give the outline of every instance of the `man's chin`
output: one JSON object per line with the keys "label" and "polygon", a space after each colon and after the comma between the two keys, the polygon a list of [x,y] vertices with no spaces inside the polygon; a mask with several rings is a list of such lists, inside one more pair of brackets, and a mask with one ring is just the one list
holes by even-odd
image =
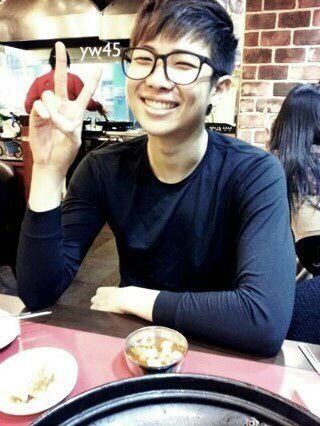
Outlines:
{"label": "man's chin", "polygon": [[142,125],[143,128],[149,135],[159,137],[164,137],[168,136],[173,133],[174,133],[178,130],[176,126],[169,126],[165,124],[161,124],[157,123],[158,124],[151,125],[149,124],[144,126]]}

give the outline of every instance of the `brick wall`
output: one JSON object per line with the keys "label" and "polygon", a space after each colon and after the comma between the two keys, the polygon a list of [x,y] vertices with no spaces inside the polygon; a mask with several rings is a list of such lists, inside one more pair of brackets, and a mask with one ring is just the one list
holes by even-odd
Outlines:
{"label": "brick wall", "polygon": [[245,32],[241,88],[239,102],[238,129],[238,137],[256,145],[264,145],[268,137],[265,127],[270,127],[277,114],[288,91],[297,84],[303,82],[316,82],[320,80],[320,0],[247,0]]}

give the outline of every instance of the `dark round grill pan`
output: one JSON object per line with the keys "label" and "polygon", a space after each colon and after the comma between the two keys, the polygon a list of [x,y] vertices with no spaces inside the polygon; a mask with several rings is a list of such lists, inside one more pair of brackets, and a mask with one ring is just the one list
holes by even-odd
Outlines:
{"label": "dark round grill pan", "polygon": [[173,425],[202,426],[275,426],[282,425],[309,426],[320,425],[320,419],[300,406],[272,393],[248,384],[220,377],[184,374],[158,374],[114,382],[92,389],[65,402],[47,412],[36,420],[32,425],[36,426],[63,425],[63,426],[88,425],[169,426]]}

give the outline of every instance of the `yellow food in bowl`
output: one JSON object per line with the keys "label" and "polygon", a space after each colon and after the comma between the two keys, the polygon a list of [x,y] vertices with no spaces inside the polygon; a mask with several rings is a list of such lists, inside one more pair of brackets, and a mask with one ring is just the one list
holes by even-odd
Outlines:
{"label": "yellow food in bowl", "polygon": [[177,343],[166,338],[151,336],[147,336],[145,337],[141,337],[137,339],[128,347],[127,352],[131,359],[136,362],[145,367],[158,367],[167,366],[179,361],[182,359],[185,353],[185,348]]}

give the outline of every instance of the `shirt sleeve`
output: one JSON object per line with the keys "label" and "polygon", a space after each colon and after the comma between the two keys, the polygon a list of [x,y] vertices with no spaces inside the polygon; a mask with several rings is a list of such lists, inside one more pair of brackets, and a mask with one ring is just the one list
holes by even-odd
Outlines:
{"label": "shirt sleeve", "polygon": [[70,284],[89,248],[105,222],[104,209],[100,203],[98,183],[95,178],[99,173],[93,164],[90,153],[77,169],[70,183],[66,198],[62,206],[47,212],[34,212],[27,208],[21,231],[17,261],[17,279],[19,296],[30,310],[41,309],[54,304]]}
{"label": "shirt sleeve", "polygon": [[269,155],[256,161],[240,176],[235,187],[234,195],[240,222],[237,238],[237,271],[232,291],[192,292],[184,292],[178,293],[166,291],[161,292],[156,300],[153,311],[153,319],[155,323],[175,328],[190,335],[204,338],[215,344],[265,356],[273,356],[279,351],[289,327],[293,309],[295,282],[295,253],[290,225],[285,176],[279,161]]}
{"label": "shirt sleeve", "polygon": [[32,84],[27,94],[24,105],[25,109],[28,114],[30,114],[34,102],[40,98],[37,88],[37,80],[35,80]]}
{"label": "shirt sleeve", "polygon": [[[84,85],[84,84],[80,78],[76,75],[73,75],[73,79],[75,94],[75,98],[77,98],[81,91]],[[91,98],[86,108],[87,110],[91,111],[95,111],[99,110],[102,106],[100,102],[96,101]]]}

